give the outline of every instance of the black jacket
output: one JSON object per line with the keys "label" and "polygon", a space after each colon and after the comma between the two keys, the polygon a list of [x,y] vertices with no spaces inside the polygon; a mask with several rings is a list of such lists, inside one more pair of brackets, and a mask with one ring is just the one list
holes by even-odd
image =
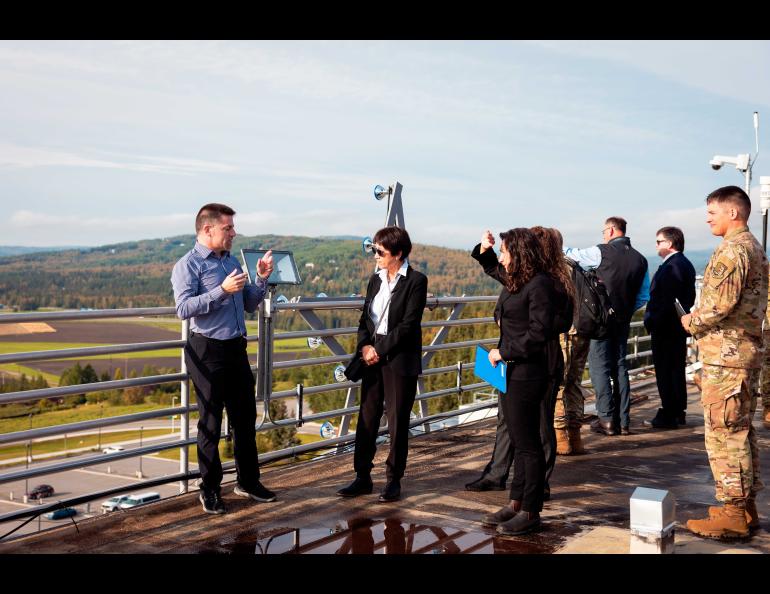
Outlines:
{"label": "black jacket", "polygon": [[601,262],[596,271],[597,276],[604,282],[612,305],[616,313],[616,318],[620,324],[629,324],[635,311],[635,304],[637,296],[647,273],[648,264],[646,258],[631,246],[630,237],[622,236],[612,239],[608,244],[601,244],[597,246],[601,253]]}
{"label": "black jacket", "polygon": [[378,293],[382,282],[378,274],[372,274],[368,284],[363,311],[359,322],[358,337],[355,357],[360,357],[362,348],[367,345],[373,345],[381,361],[387,363],[390,368],[401,375],[419,375],[422,371],[422,341],[421,322],[427,298],[427,277],[408,265],[406,277],[400,278],[393,291],[388,311],[388,334],[378,339],[376,346],[373,340],[376,329],[370,315],[371,303]]}
{"label": "black jacket", "polygon": [[649,332],[686,336],[686,333],[682,327],[674,305],[674,299],[678,298],[685,311],[689,311],[695,300],[695,270],[688,258],[681,253],[676,253],[661,264],[653,277],[650,287],[650,299],[647,305],[644,317],[644,324]]}
{"label": "black jacket", "polygon": [[[543,273],[538,273],[515,294],[503,288],[496,307],[499,317],[501,335],[498,347],[503,360],[512,363],[509,367],[509,379],[533,379],[548,376],[550,372],[546,352],[546,344],[558,337],[555,324],[555,312],[557,297],[553,279]],[[505,285],[506,272],[498,262],[492,249],[480,254],[480,243],[473,250],[472,255],[484,268],[485,272]]]}

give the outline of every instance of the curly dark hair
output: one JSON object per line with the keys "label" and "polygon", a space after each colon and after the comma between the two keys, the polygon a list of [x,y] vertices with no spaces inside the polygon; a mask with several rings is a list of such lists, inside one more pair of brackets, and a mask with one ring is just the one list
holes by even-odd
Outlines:
{"label": "curly dark hair", "polygon": [[539,240],[529,228],[513,228],[500,234],[502,245],[510,255],[510,262],[506,269],[507,274],[506,287],[511,293],[516,293],[529,282],[538,272],[546,272],[542,256],[542,251]]}
{"label": "curly dark hair", "polygon": [[551,228],[545,228],[541,226],[535,226],[530,229],[537,238],[541,245],[542,249],[542,255],[544,266],[544,271],[548,274],[557,282],[561,284],[572,301],[574,302],[575,296],[575,288],[572,279],[572,271],[567,262],[563,254],[562,249],[563,241],[561,233],[557,229]]}

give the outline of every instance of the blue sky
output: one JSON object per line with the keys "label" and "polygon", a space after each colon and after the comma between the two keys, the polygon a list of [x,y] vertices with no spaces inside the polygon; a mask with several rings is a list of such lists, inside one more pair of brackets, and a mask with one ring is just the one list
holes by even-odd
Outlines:
{"label": "blue sky", "polygon": [[[745,183],[733,166],[714,173],[707,163],[714,154],[755,153],[752,112],[760,113],[760,153],[754,172],[752,196],[758,206],[759,175],[770,175],[770,46],[767,41],[412,41],[208,41],[68,42],[2,41],[0,45],[0,199],[7,218],[0,245],[94,245],[192,232],[194,215],[205,202],[225,202],[237,210],[236,228],[241,234],[370,235],[385,221],[385,205],[372,197],[373,185],[402,182],[406,224],[414,241],[459,248],[472,248],[482,231],[539,224],[561,228],[568,245],[582,247],[599,242],[605,217],[618,214],[629,221],[628,235],[644,253],[653,253],[655,229],[670,223],[684,228],[688,248],[701,249],[717,245],[705,224],[703,198],[717,186]],[[761,237],[760,215],[753,213],[752,230]]]}

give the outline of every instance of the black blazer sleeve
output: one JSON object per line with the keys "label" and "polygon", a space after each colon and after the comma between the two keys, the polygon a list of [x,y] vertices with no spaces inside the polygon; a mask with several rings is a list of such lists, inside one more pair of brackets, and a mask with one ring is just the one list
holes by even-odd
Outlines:
{"label": "black blazer sleeve", "polygon": [[399,311],[395,309],[392,297],[389,312],[389,323],[388,332],[383,339],[378,341],[375,347],[378,356],[382,357],[387,355],[417,335],[421,336],[421,322],[427,298],[427,277],[411,268],[406,279],[404,302],[403,315],[398,316]]}
{"label": "black blazer sleeve", "polygon": [[471,256],[481,264],[486,274],[493,278],[505,286],[506,282],[507,274],[504,268],[499,262],[493,249],[487,249],[484,253],[480,253],[481,245],[479,242],[473,249]]}
{"label": "black blazer sleeve", "polygon": [[685,310],[689,311],[695,301],[695,273],[694,268],[687,258],[679,254],[674,256],[659,269],[654,278],[654,283],[651,289],[651,297],[646,310],[644,320],[645,327],[651,332],[659,332],[677,334],[685,334],[679,322],[679,318],[674,306],[674,299],[678,298]]}
{"label": "black blazer sleeve", "polygon": [[[500,354],[504,360],[526,359],[543,352],[547,340],[553,335],[554,321],[554,291],[551,279],[543,275],[537,275],[521,290],[526,292],[521,306],[528,308],[528,325],[525,331],[517,335],[514,340],[501,340]],[[503,316],[502,324],[510,323],[510,320]],[[504,328],[503,332],[504,336],[509,333]]]}

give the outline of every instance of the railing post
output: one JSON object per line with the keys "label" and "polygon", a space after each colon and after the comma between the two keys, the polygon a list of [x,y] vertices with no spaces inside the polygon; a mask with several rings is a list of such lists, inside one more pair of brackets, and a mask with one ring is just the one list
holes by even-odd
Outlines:
{"label": "railing post", "polygon": [[[181,405],[187,410],[180,417],[180,440],[185,441],[189,439],[189,376],[180,382],[180,393]],[[180,473],[189,474],[189,450],[187,445],[179,448],[180,456]],[[182,321],[181,337],[186,343],[189,339],[190,323],[187,319]],[[180,370],[186,376],[188,372],[183,348],[182,347]],[[188,480],[179,481],[179,493],[187,493],[189,488]]]}
{"label": "railing post", "polygon": [[[431,343],[431,346],[441,344],[445,341],[450,327],[442,326]],[[446,319],[446,321],[456,320],[465,307],[465,303],[458,303],[453,308],[450,314]],[[429,416],[428,403],[424,400],[419,400],[420,417],[423,418]],[[422,368],[426,369],[429,363],[433,357],[436,351],[433,351],[422,354]],[[425,393],[424,379],[421,376],[418,380],[417,391],[418,396]],[[430,433],[430,423],[424,423],[423,428],[425,433]]]}

